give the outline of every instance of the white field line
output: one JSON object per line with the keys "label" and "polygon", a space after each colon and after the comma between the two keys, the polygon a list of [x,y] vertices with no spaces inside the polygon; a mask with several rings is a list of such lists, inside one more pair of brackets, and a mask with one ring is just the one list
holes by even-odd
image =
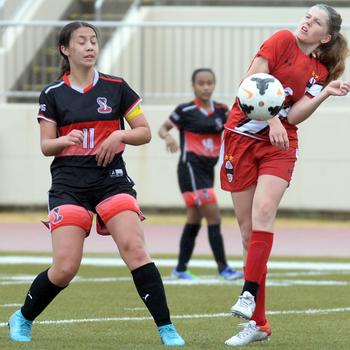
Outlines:
{"label": "white field line", "polygon": [[[226,286],[231,285],[241,286],[243,282],[241,279],[233,281],[229,281],[217,278],[216,276],[199,276],[200,278],[193,280],[187,280],[173,279],[169,277],[163,277],[163,282],[165,285],[184,286],[192,286],[196,285],[211,286]],[[267,283],[268,287],[283,287],[299,285],[312,286],[350,286],[350,281],[329,280],[325,280],[281,279],[268,278]],[[132,277],[114,277],[92,278],[85,278],[77,276],[72,283],[109,283],[132,282]],[[2,275],[0,278],[0,285],[26,285],[31,283],[36,276],[7,276]]]}
{"label": "white field line", "polygon": [[[106,322],[117,321],[137,321],[152,320],[152,317],[107,317],[105,318],[76,319],[54,320],[38,321],[34,321],[35,324],[45,325],[58,324],[67,324],[90,323]],[[323,309],[294,310],[267,311],[266,315],[277,315],[298,314],[309,315],[320,314],[324,314],[346,312],[350,312],[350,307],[345,308]],[[210,318],[214,318],[233,317],[228,313],[219,313],[215,314],[203,314],[181,315],[173,315],[171,319],[193,319]],[[7,326],[7,322],[0,323],[0,328]]]}
{"label": "white field line", "polygon": [[[273,261],[268,263],[269,269],[296,270],[310,270],[333,271],[350,271],[350,263],[313,262],[274,261]],[[18,256],[10,255],[12,256],[0,256],[0,265],[49,265],[52,261],[52,257]],[[125,266],[125,263],[119,258],[91,258],[87,257],[82,259],[82,265],[97,266]],[[216,268],[216,264],[213,259],[193,259],[190,263],[190,267],[207,268]],[[176,259],[153,259],[157,266],[164,267],[172,267],[176,265],[177,261]],[[242,260],[230,260],[229,263],[232,268],[242,268]]]}

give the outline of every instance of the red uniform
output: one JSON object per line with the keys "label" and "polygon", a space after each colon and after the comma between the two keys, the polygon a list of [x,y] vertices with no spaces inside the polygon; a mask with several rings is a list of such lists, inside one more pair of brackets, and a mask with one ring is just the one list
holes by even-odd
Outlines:
{"label": "red uniform", "polygon": [[241,191],[256,183],[258,175],[265,174],[278,176],[289,182],[293,171],[298,145],[297,127],[288,123],[287,116],[292,105],[305,95],[311,98],[319,94],[328,75],[328,69],[312,56],[308,56],[298,47],[295,36],[289,30],[283,30],[276,33],[263,43],[256,56],[264,57],[268,61],[269,73],[277,78],[283,85],[286,97],[283,107],[278,115],[288,134],[290,145],[289,150],[282,150],[270,144],[269,135],[269,124],[265,121],[257,121],[247,118],[239,107],[236,99],[225,127],[225,132],[222,150],[221,185],[224,190],[231,191]]}

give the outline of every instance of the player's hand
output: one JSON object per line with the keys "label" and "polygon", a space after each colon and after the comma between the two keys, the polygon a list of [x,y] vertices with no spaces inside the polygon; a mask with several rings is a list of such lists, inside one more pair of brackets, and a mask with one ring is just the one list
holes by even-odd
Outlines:
{"label": "player's hand", "polygon": [[172,135],[168,134],[167,134],[164,140],[165,140],[166,146],[166,150],[171,153],[174,153],[178,151],[179,150],[179,146],[175,139],[174,139]]}
{"label": "player's hand", "polygon": [[119,130],[112,133],[103,141],[101,145],[97,151],[96,156],[97,165],[100,166],[106,167],[107,165],[111,163],[119,149],[120,144],[123,142],[122,139],[122,131]]}
{"label": "player's hand", "polygon": [[289,141],[287,132],[283,125],[278,117],[271,118],[268,123],[270,127],[269,136],[271,144],[279,148],[286,150],[289,148]]}
{"label": "player's hand", "polygon": [[83,140],[83,134],[82,130],[73,129],[66,135],[61,137],[61,141],[63,146],[65,147],[77,145],[82,144]]}
{"label": "player's hand", "polygon": [[350,82],[344,82],[340,80],[336,80],[332,81],[324,88],[325,92],[329,95],[338,96],[343,96],[347,95],[350,91]]}

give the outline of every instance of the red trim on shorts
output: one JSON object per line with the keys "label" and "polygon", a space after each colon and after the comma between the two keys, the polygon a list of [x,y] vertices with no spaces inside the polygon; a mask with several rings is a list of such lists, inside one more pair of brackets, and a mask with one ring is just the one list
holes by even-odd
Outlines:
{"label": "red trim on shorts", "polygon": [[50,211],[49,216],[49,223],[50,231],[52,232],[56,229],[60,227],[67,226],[77,226],[81,228],[85,231],[87,236],[89,235],[91,228],[93,216],[92,212],[91,212],[84,208],[76,205],[66,204],[68,205],[62,205],[55,208]]}
{"label": "red trim on shorts", "polygon": [[214,188],[205,188],[207,189],[202,189],[191,192],[186,192],[182,193],[183,198],[186,206],[187,207],[199,206],[209,204],[215,204],[217,203],[217,199],[216,194]]}
{"label": "red trim on shorts", "polygon": [[145,218],[142,213],[135,198],[131,195],[124,193],[114,195],[104,200],[96,206],[96,210],[102,220],[104,224],[107,224],[109,220],[118,214],[124,211],[132,211],[136,212],[141,220]]}

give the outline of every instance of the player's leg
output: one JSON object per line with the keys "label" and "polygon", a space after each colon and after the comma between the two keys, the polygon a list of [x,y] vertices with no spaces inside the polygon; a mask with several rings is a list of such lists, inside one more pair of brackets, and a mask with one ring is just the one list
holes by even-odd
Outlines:
{"label": "player's leg", "polygon": [[171,321],[163,284],[160,273],[147,252],[145,248],[144,235],[140,220],[140,211],[134,197],[128,194],[122,193],[108,198],[99,204],[96,208],[98,213],[110,232],[119,249],[120,254],[131,272],[138,293],[151,314],[158,328],[161,337],[161,341],[166,345],[184,345],[185,342],[177,332]]}
{"label": "player's leg", "polygon": [[83,244],[86,234],[90,231],[92,216],[87,210],[81,207],[72,205],[63,205],[52,210],[49,215],[52,232],[53,262],[52,266],[48,269],[42,272],[35,278],[30,287],[23,306],[10,317],[9,324],[10,336],[11,340],[24,342],[31,341],[31,326],[33,321],[71,281],[77,272],[79,268],[82,256]]}
{"label": "player's leg", "polygon": [[179,249],[178,262],[176,268],[173,269],[172,273],[172,277],[183,279],[194,279],[197,277],[187,270],[187,267],[192,255],[195,245],[195,241],[197,236],[200,229],[202,216],[198,208],[194,206],[188,206],[186,210],[187,215],[185,224],[182,233],[180,241]]}
{"label": "player's leg", "polygon": [[202,216],[198,209],[198,205],[199,199],[196,192],[197,182],[196,175],[196,167],[188,162],[184,163],[180,162],[177,168],[177,174],[179,187],[186,207],[186,214],[187,212],[186,222],[181,235],[178,262],[177,266],[172,270],[172,277],[183,279],[194,279],[197,277],[187,270],[187,265],[192,255],[196,238],[200,229]]}
{"label": "player's leg", "polygon": [[213,255],[218,267],[219,276],[225,279],[229,280],[233,280],[244,277],[241,271],[236,271],[229,267],[227,262],[226,257],[223,238],[221,232],[221,220],[219,206],[218,208],[215,192],[213,188],[209,188],[204,190],[200,190],[199,192],[205,191],[202,201],[204,204],[199,207],[201,214],[206,218],[208,229],[208,237],[211,249],[212,249]]}

